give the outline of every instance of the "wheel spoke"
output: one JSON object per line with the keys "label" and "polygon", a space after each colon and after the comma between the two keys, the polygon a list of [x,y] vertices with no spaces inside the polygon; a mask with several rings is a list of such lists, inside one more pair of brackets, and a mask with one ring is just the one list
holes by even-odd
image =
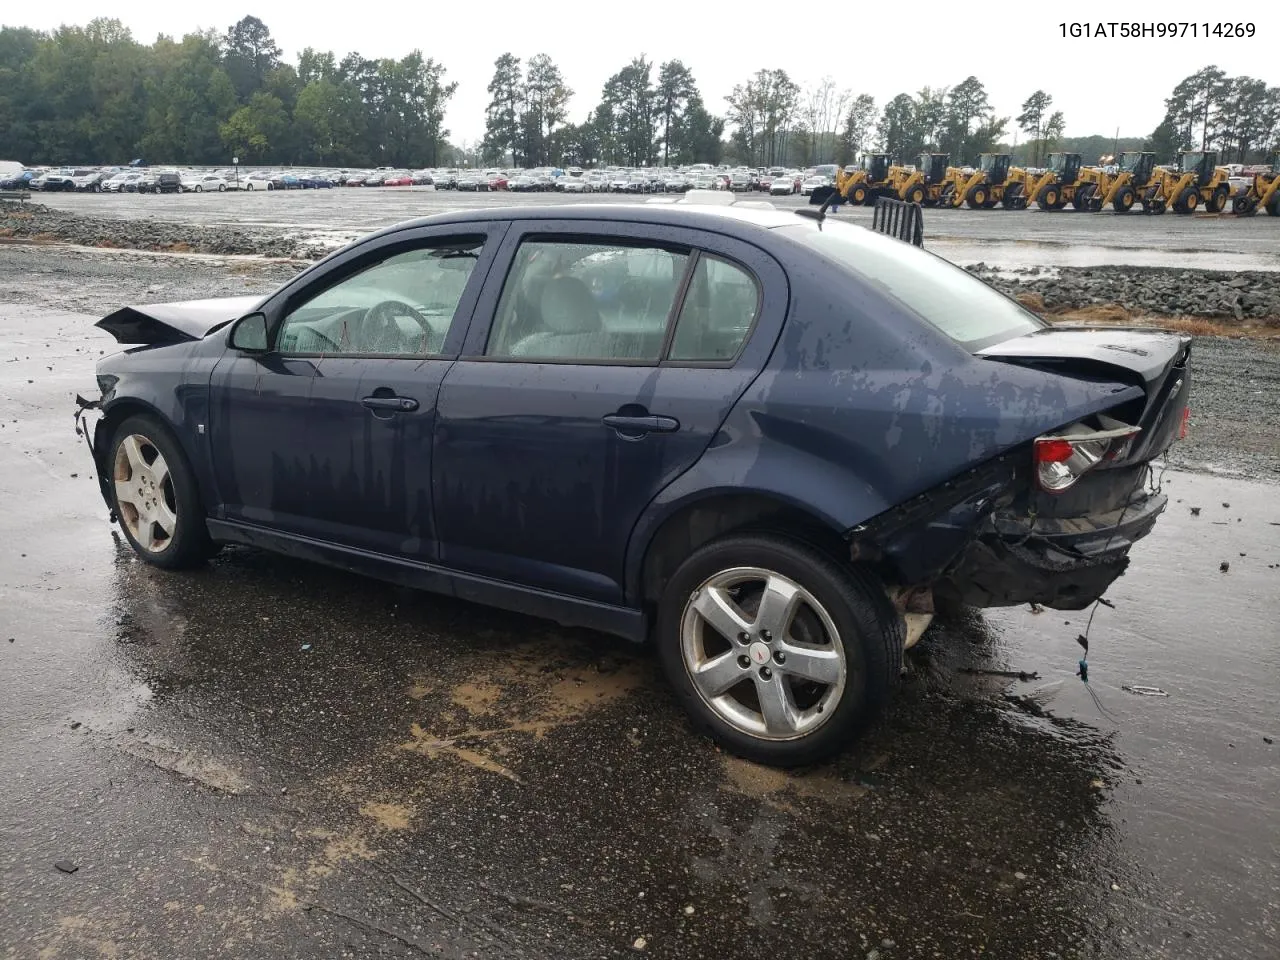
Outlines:
{"label": "wheel spoke", "polygon": [[704,620],[709,625],[729,641],[737,640],[739,634],[748,631],[748,622],[737,609],[723,589],[714,587],[703,587],[693,601],[694,609]]}
{"label": "wheel spoke", "polygon": [[121,504],[127,504],[140,513],[140,505],[142,498],[138,491],[136,483],[130,481],[117,483],[116,488],[116,499]]}
{"label": "wheel spoke", "polygon": [[784,639],[787,635],[802,597],[798,586],[790,581],[778,576],[770,576],[766,582],[764,593],[761,598],[754,626],[759,630],[767,630],[778,640]]}
{"label": "wheel spoke", "polygon": [[176,514],[171,510],[166,502],[162,498],[157,500],[156,508],[154,512],[154,521],[161,528],[168,538],[172,538],[176,529],[177,519]]}
{"label": "wheel spoke", "polygon": [[157,453],[156,458],[149,467],[157,492],[160,492],[165,480],[169,475],[169,469],[167,463],[161,455]]}
{"label": "wheel spoke", "polygon": [[710,698],[719,697],[746,678],[748,674],[738,663],[739,653],[733,649],[702,663],[694,669],[692,676],[695,683],[704,695]]}
{"label": "wheel spoke", "polygon": [[772,736],[783,736],[794,733],[798,726],[798,711],[792,699],[789,687],[782,676],[776,675],[770,679],[757,678],[755,682],[759,701],[767,733]]}
{"label": "wheel spoke", "polygon": [[121,447],[124,451],[131,470],[131,479],[137,480],[140,473],[147,471],[148,467],[143,455],[139,438],[135,435],[131,435],[122,442]]}
{"label": "wheel spoke", "polygon": [[144,515],[140,515],[137,526],[136,537],[139,543],[144,549],[153,550],[155,545],[154,524],[152,519]]}
{"label": "wheel spoke", "polygon": [[840,682],[842,671],[841,658],[834,648],[823,648],[785,644],[781,648],[780,652],[785,658],[784,662],[776,668],[776,672],[784,672],[800,678],[831,686]]}

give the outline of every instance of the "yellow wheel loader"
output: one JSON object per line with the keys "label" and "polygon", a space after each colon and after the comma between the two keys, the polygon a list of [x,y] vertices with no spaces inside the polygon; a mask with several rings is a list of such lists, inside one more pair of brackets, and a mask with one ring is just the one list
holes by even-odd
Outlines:
{"label": "yellow wheel loader", "polygon": [[1033,182],[1027,190],[1028,199],[1033,199],[1042,211],[1061,211],[1069,203],[1077,210],[1086,210],[1097,185],[1082,174],[1080,153],[1049,153],[1044,173],[1032,178]]}
{"label": "yellow wheel loader", "polygon": [[1128,213],[1136,202],[1140,202],[1145,213],[1163,213],[1165,208],[1163,200],[1157,201],[1157,194],[1162,181],[1156,174],[1154,152],[1125,152],[1118,157],[1115,172],[1111,173],[1098,168],[1084,168],[1080,174],[1094,186],[1087,200],[1088,209],[1097,212],[1109,205],[1118,213]]}
{"label": "yellow wheel loader", "polygon": [[864,154],[859,165],[837,169],[834,186],[815,189],[809,198],[812,204],[823,204],[833,192],[838,192],[847,203],[858,205],[871,204],[877,195],[888,195],[895,192],[890,177],[889,156],[885,153]]}
{"label": "yellow wheel loader", "polygon": [[1232,213],[1252,216],[1261,208],[1274,217],[1280,217],[1280,171],[1274,171],[1256,174],[1247,191],[1241,196],[1234,198],[1232,202]]}
{"label": "yellow wheel loader", "polygon": [[898,199],[922,205],[932,205],[938,203],[943,189],[952,173],[952,169],[949,165],[950,155],[945,153],[921,154],[914,170],[897,166],[890,168],[890,180]]}
{"label": "yellow wheel loader", "polygon": [[977,168],[968,174],[958,170],[948,185],[953,189],[943,191],[944,195],[949,197],[951,206],[958,207],[963,203],[974,209],[989,209],[1002,202],[1008,208],[1017,208],[1025,199],[1024,192],[1025,180],[1018,176],[1010,179],[1010,173],[1021,174],[1021,170],[1010,171],[1010,154],[982,154]]}
{"label": "yellow wheel loader", "polygon": [[1222,213],[1230,196],[1229,172],[1226,168],[1217,166],[1218,153],[1214,151],[1199,152],[1184,152],[1179,155],[1179,165],[1177,171],[1163,171],[1158,198],[1163,200],[1176,213],[1185,215],[1193,213],[1202,206],[1209,213]]}

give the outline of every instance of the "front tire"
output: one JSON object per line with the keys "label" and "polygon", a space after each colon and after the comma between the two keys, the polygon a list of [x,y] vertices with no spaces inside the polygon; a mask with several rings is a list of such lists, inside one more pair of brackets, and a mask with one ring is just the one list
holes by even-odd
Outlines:
{"label": "front tire", "polygon": [[146,562],[166,569],[180,569],[199,565],[213,553],[194,475],[178,442],[156,418],[148,415],[135,415],[125,419],[116,430],[110,445],[106,467],[110,470],[112,507],[125,535],[136,552]]}
{"label": "front tire", "polygon": [[883,709],[901,670],[905,628],[880,584],[867,572],[839,564],[813,547],[772,534],[731,535],[708,543],[689,556],[667,584],[660,603],[656,629],[658,652],[670,684],[695,725],[732,753],[757,762],[783,767],[811,764],[836,754]]}

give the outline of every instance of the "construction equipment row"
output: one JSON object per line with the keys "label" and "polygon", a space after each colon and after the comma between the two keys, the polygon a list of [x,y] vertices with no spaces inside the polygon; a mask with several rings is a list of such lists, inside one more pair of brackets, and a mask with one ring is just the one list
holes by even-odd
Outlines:
{"label": "construction equipment row", "polygon": [[1029,169],[1011,165],[1011,154],[983,153],[976,168],[951,167],[949,153],[922,154],[915,166],[892,165],[886,153],[867,153],[859,165],[837,169],[835,185],[814,189],[810,202],[821,205],[838,192],[837,203],[870,204],[880,195],[927,206],[1024,209],[1034,202],[1041,210],[1058,211],[1069,205],[1080,211],[1100,211],[1107,208],[1127,214],[1136,206],[1148,214],[1209,212],[1222,214],[1230,204],[1232,214],[1251,216],[1261,210],[1280,218],[1280,174],[1274,170],[1255,174],[1247,186],[1231,187],[1229,169],[1219,165],[1216,151],[1181,152],[1177,166],[1157,165],[1154,152],[1122,152],[1114,166],[1098,167],[1082,166],[1079,153],[1050,153],[1044,169]]}

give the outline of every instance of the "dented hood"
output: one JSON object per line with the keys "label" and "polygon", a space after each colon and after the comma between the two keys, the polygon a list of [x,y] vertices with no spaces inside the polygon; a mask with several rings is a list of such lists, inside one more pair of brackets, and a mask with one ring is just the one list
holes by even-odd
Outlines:
{"label": "dented hood", "polygon": [[123,307],[97,322],[96,326],[110,333],[119,343],[129,345],[178,343],[200,339],[222,326],[252,311],[262,298],[255,296],[234,297]]}

